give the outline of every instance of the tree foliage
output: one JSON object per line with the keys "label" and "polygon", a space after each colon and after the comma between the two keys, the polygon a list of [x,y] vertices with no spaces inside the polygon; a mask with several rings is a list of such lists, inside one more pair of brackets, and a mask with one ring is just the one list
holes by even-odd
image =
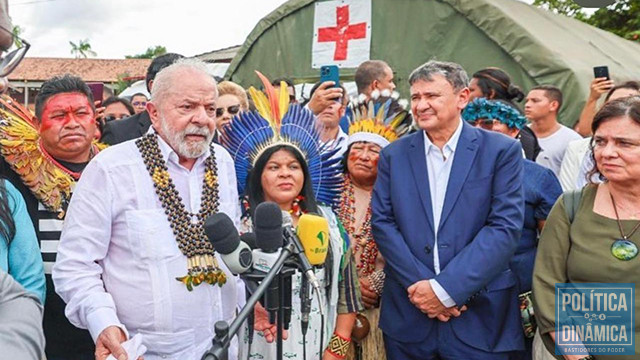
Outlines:
{"label": "tree foliage", "polygon": [[167,52],[166,48],[164,46],[156,45],[158,46],[149,47],[144,53],[135,55],[126,55],[125,58],[128,59],[152,59],[160,55],[166,54]]}
{"label": "tree foliage", "polygon": [[118,74],[117,77],[117,81],[114,88],[115,94],[119,94],[131,85],[134,81],[132,80],[125,80],[129,78],[130,78],[130,74],[127,71],[126,73]]}
{"label": "tree foliage", "polygon": [[13,34],[16,47],[22,47],[22,42],[20,38],[20,37],[24,31],[24,29],[18,25],[14,25],[12,28],[12,34]]}
{"label": "tree foliage", "polygon": [[572,17],[599,28],[613,33],[626,39],[632,40],[637,42],[640,41],[640,0],[619,0],[607,7],[601,8],[589,15],[582,7],[570,0],[534,0],[533,5],[567,16]]}
{"label": "tree foliage", "polygon": [[71,53],[77,58],[81,58],[96,57],[97,53],[91,49],[91,46],[88,39],[80,40],[77,44],[69,40],[71,47]]}

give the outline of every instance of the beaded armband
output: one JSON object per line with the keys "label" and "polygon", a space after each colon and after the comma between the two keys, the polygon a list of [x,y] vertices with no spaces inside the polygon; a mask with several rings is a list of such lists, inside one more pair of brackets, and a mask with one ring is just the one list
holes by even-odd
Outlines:
{"label": "beaded armband", "polygon": [[379,270],[372,272],[369,276],[369,281],[375,293],[379,296],[381,296],[383,291],[385,278],[385,274],[383,270]]}
{"label": "beaded armband", "polygon": [[336,333],[334,333],[330,340],[329,345],[327,351],[333,355],[341,359],[345,358],[347,354],[351,341],[351,339],[347,339]]}

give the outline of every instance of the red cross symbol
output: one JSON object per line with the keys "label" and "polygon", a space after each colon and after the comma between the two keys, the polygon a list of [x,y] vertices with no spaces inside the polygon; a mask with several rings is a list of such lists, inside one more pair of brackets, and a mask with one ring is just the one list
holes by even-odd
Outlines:
{"label": "red cross symbol", "polygon": [[347,57],[348,41],[354,39],[361,39],[366,37],[366,22],[349,25],[349,5],[336,7],[336,22],[337,26],[333,27],[318,28],[318,42],[336,42],[336,45],[334,55],[334,60],[346,60]]}

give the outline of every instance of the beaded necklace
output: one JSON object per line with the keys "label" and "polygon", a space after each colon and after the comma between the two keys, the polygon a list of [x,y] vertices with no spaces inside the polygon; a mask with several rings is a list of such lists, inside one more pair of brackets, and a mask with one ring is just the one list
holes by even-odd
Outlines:
{"label": "beaded necklace", "polygon": [[200,210],[197,214],[188,212],[169,174],[167,165],[160,151],[158,144],[157,133],[152,133],[137,140],[136,144],[143,158],[146,167],[153,181],[155,191],[167,216],[180,250],[187,258],[187,275],[175,279],[184,283],[189,291],[193,291],[193,286],[197,286],[204,282],[213,285],[217,284],[221,287],[226,281],[226,275],[219,267],[214,255],[214,249],[205,234],[203,225],[206,218],[213,214],[217,213],[219,204],[217,170],[215,151],[211,148],[210,155],[205,161],[205,169]]}
{"label": "beaded necklace", "polygon": [[354,240],[354,253],[356,254],[362,249],[357,267],[358,273],[362,275],[367,276],[375,270],[375,265],[378,254],[378,249],[371,232],[371,205],[368,206],[364,221],[359,230],[355,228],[356,224],[355,217],[356,208],[355,197],[355,189],[349,175],[346,175],[344,183],[344,190],[341,195],[338,211],[338,216],[344,227]]}

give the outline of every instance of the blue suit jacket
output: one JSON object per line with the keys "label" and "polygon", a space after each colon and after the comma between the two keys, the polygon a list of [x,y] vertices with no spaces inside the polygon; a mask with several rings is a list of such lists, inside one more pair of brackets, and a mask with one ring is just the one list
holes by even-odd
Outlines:
{"label": "blue suit jacket", "polygon": [[518,244],[524,218],[523,167],[522,149],[518,142],[503,135],[474,128],[464,123],[453,160],[438,232],[438,248],[441,272],[436,276],[433,265],[434,227],[429,183],[422,131],[407,136],[388,146],[382,151],[378,165],[378,175],[372,198],[372,225],[373,235],[386,262],[386,280],[381,302],[380,327],[387,336],[402,342],[416,342],[425,340],[435,328],[436,319],[430,319],[413,305],[408,298],[407,288],[418,281],[435,278],[459,306],[466,304],[469,309],[458,318],[451,318],[450,323],[457,337],[466,344],[485,351],[496,352],[519,350],[523,348],[522,330],[517,298],[516,278],[509,268],[509,262]]}

